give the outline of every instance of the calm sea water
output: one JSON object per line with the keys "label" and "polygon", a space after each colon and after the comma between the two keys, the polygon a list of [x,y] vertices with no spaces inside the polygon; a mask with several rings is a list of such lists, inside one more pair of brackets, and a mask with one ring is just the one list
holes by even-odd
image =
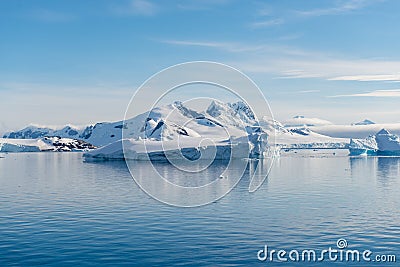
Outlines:
{"label": "calm sea water", "polygon": [[[381,157],[371,158],[351,158],[346,156],[347,151],[324,151],[290,151],[276,161],[269,177],[260,189],[254,193],[248,193],[248,172],[230,194],[214,203],[199,208],[177,208],[160,203],[143,193],[132,179],[124,162],[86,163],[80,153],[47,153],[3,154],[4,158],[0,158],[0,266],[67,265],[192,266],[239,266],[267,265],[292,266],[294,263],[259,262],[256,253],[266,245],[271,249],[299,250],[306,249],[322,250],[336,247],[336,242],[340,237],[347,240],[349,249],[370,250],[375,254],[395,254],[400,262],[400,158]],[[347,264],[326,262],[320,263],[300,263],[306,266]],[[160,168],[174,176],[174,169],[165,163]],[[353,265],[365,266],[378,264],[362,262]],[[393,263],[384,266],[397,266]]]}

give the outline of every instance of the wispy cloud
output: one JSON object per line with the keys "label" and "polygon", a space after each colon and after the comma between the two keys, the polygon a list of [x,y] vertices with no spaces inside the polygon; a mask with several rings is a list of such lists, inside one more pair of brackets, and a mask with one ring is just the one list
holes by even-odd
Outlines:
{"label": "wispy cloud", "polygon": [[328,80],[348,81],[400,81],[400,74],[380,74],[378,75],[361,75],[345,76],[335,77]]}
{"label": "wispy cloud", "polygon": [[261,50],[266,47],[263,45],[257,45],[243,44],[231,42],[223,42],[203,41],[181,40],[163,40],[160,42],[173,45],[186,46],[193,46],[211,48],[215,48],[224,50],[228,52],[236,52],[257,51]]}
{"label": "wispy cloud", "polygon": [[230,0],[185,0],[180,2],[177,6],[179,9],[186,10],[207,10],[217,6],[225,5],[231,2]]}
{"label": "wispy cloud", "polygon": [[363,8],[372,3],[377,1],[369,0],[352,0],[348,1],[341,1],[338,5],[331,7],[317,9],[305,10],[296,11],[297,14],[301,16],[307,17],[311,17],[329,15],[334,15],[352,12]]}
{"label": "wispy cloud", "polygon": [[304,91],[300,91],[297,93],[305,94],[312,93],[316,93],[321,91],[319,90],[302,90]]}
{"label": "wispy cloud", "polygon": [[[333,81],[386,81],[399,81],[400,79],[398,72],[400,68],[400,61],[394,61],[359,59],[355,59],[334,57],[316,53],[304,52],[304,55],[289,55],[283,51],[279,52],[275,51],[276,54],[267,58],[263,62],[262,58],[254,59],[244,59],[242,63],[245,71],[264,73],[268,73],[275,72],[280,79],[307,78],[320,78]],[[273,69],[268,65],[274,65]],[[269,64],[264,63],[268,61]]]}
{"label": "wispy cloud", "polygon": [[250,25],[253,28],[262,28],[274,26],[280,25],[284,23],[284,20],[282,19],[271,19],[269,20],[259,21],[255,22]]}
{"label": "wispy cloud", "polygon": [[112,6],[112,10],[115,14],[125,16],[131,15],[146,16],[150,16],[154,15],[159,12],[159,6],[150,1],[146,0],[131,0],[124,4],[126,5]]}
{"label": "wispy cloud", "polygon": [[42,9],[35,9],[31,11],[27,16],[33,19],[42,21],[47,22],[63,22],[70,21],[76,19],[76,16],[62,12],[46,9],[40,8]]}
{"label": "wispy cloud", "polygon": [[339,95],[329,96],[330,97],[400,97],[400,89],[394,89],[392,90],[376,90],[371,92],[356,94]]}
{"label": "wispy cloud", "polygon": [[214,49],[218,49],[228,53],[236,53],[241,57],[235,59],[235,62],[229,62],[246,72],[272,74],[278,79],[291,79],[316,78],[334,81],[367,81],[400,82],[400,61],[380,59],[362,59],[348,58],[343,56],[314,51],[308,51],[285,45],[261,44],[252,44],[241,42],[196,41],[190,40],[162,40],[161,42],[173,45],[186,46],[193,46]]}

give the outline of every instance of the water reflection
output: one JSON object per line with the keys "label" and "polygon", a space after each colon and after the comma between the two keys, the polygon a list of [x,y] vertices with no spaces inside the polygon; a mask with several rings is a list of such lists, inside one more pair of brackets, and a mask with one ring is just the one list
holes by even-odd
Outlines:
{"label": "water reflection", "polygon": [[397,182],[397,180],[400,175],[400,157],[350,157],[349,159],[352,176],[354,178],[367,175],[365,173],[373,174],[374,178],[380,183],[384,186],[389,186]]}
{"label": "water reflection", "polygon": [[[86,164],[95,165],[97,170],[100,172],[110,168],[116,171],[126,171],[126,163],[130,166],[133,178],[141,188],[155,198],[163,202],[162,198],[181,203],[200,202],[206,199],[216,200],[218,197],[230,192],[236,185],[241,180],[240,186],[242,191],[254,191],[264,183],[271,169],[272,162],[271,159],[251,160],[232,160],[230,161],[216,160],[207,168],[198,172],[189,172],[180,169],[168,162],[151,162],[137,161],[104,161],[86,162]],[[193,191],[193,194],[188,195],[181,191],[182,187],[191,188],[204,187],[209,189],[202,191],[200,195]],[[160,183],[160,177],[162,177],[169,183]],[[212,183],[213,185],[208,187]]]}
{"label": "water reflection", "polygon": [[381,157],[377,158],[377,178],[380,183],[385,186],[389,186],[394,183],[396,182],[399,177],[400,173],[400,158],[398,157]]}

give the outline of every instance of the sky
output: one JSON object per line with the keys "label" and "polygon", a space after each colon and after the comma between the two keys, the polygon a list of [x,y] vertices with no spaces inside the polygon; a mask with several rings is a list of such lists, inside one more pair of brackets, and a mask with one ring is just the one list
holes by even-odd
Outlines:
{"label": "sky", "polygon": [[0,132],[19,129],[29,124],[46,125],[83,125],[103,121],[114,121],[122,119],[128,103],[135,90],[152,75],[165,68],[178,63],[200,60],[220,62],[238,69],[255,81],[266,97],[276,119],[284,121],[296,115],[325,119],[337,124],[346,124],[367,119],[382,123],[400,122],[400,30],[400,0],[310,0],[304,1],[286,0],[254,1],[214,0],[159,1],[151,0],[35,0],[0,0]]}

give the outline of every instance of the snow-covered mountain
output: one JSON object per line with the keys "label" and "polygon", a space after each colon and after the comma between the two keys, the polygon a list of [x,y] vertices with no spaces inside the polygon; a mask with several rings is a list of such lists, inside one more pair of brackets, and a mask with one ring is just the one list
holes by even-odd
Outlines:
{"label": "snow-covered mountain", "polygon": [[[272,145],[278,145],[285,148],[345,148],[349,141],[345,139],[335,138],[316,133],[308,127],[285,127],[277,121],[266,117],[257,122],[251,109],[244,102],[226,103],[214,101],[204,110],[200,111],[192,109],[180,102],[175,102],[165,106],[157,107],[150,111],[136,116],[125,121],[96,123],[80,129],[69,126],[59,129],[31,126],[18,131],[6,134],[4,138],[23,139],[34,139],[46,137],[73,138],[101,147],[117,142],[124,137],[135,140],[170,141],[181,139],[188,143],[199,138],[208,138],[219,141],[228,140],[240,140],[243,136],[254,141],[251,145],[254,153],[258,155],[267,142]],[[121,135],[124,130],[124,136]]]}
{"label": "snow-covered mountain", "polygon": [[[142,159],[148,156],[153,160],[165,159],[168,155],[172,157],[178,157],[183,151],[186,158],[194,159],[202,154],[202,158],[213,155],[218,159],[230,158],[231,154],[235,157],[262,157],[268,143],[268,134],[258,125],[253,113],[243,102],[231,103],[225,103],[213,101],[205,111],[198,111],[191,109],[179,102],[164,106],[155,108],[149,112],[137,116],[126,121],[124,125],[124,140],[119,140],[99,149],[85,154],[86,158],[124,158],[122,150],[123,145],[128,149],[129,158],[136,159]],[[202,142],[205,140],[212,140],[207,144]],[[234,150],[240,152],[235,154]],[[211,153],[215,149],[215,154]]]}
{"label": "snow-covered mountain", "polygon": [[374,124],[376,123],[370,120],[366,119],[365,120],[358,122],[350,124],[353,125],[369,125]]}
{"label": "snow-covered mountain", "polygon": [[[129,159],[143,159],[149,157],[153,160],[164,160],[167,154],[171,157],[178,157],[184,149],[186,158],[194,158],[200,154],[210,155],[211,148],[207,145],[201,144],[201,140],[208,139],[212,140],[216,150],[216,158],[230,156],[230,147],[234,146],[241,152],[235,156],[242,157],[251,157],[258,158],[267,155],[276,155],[272,147],[295,148],[347,148],[349,139],[333,138],[315,133],[306,127],[294,128],[296,127],[286,128],[280,123],[270,118],[265,117],[258,121],[249,107],[242,102],[232,103],[224,103],[213,100],[205,111],[199,111],[191,109],[180,102],[176,102],[166,106],[158,107],[148,112],[127,120],[123,126],[125,140],[119,140],[96,150],[85,154],[86,158],[106,159],[104,158],[120,159],[124,158],[123,145],[129,153]],[[244,155],[243,143],[250,147],[250,154]]]}
{"label": "snow-covered mountain", "polygon": [[[109,122],[102,122],[79,129],[68,126],[61,129],[56,129],[33,126],[29,126],[21,130],[5,134],[2,138],[25,139],[34,139],[47,136],[54,136],[79,139],[97,146],[103,146],[122,139],[122,127],[126,132],[126,137],[133,138],[146,138],[156,140],[167,139],[171,140],[179,136],[197,137],[204,136],[220,136],[222,128],[227,125],[234,126],[231,130],[236,135],[242,135],[244,127],[255,123],[254,115],[251,111],[245,104],[240,102],[224,104],[224,103],[213,101],[205,112],[198,112],[185,106],[180,102],[175,102],[169,105],[155,108],[149,112],[141,114],[125,121]],[[243,129],[238,131],[240,125]]]}
{"label": "snow-covered mountain", "polygon": [[14,132],[7,133],[3,135],[3,138],[22,139],[34,139],[46,136],[56,136],[68,138],[79,138],[82,131],[82,129],[68,125],[60,129],[53,129],[53,128],[31,125],[21,130]]}
{"label": "snow-covered mountain", "polygon": [[45,137],[53,137],[68,138],[80,140],[90,143],[96,146],[101,146],[113,141],[121,139],[121,135],[122,121],[121,122],[109,123],[108,122],[102,123],[96,123],[96,124],[81,128],[74,127],[68,125],[60,129],[56,129],[48,127],[43,127],[32,125],[17,131],[6,133],[3,136],[3,138],[17,139],[35,139]]}

